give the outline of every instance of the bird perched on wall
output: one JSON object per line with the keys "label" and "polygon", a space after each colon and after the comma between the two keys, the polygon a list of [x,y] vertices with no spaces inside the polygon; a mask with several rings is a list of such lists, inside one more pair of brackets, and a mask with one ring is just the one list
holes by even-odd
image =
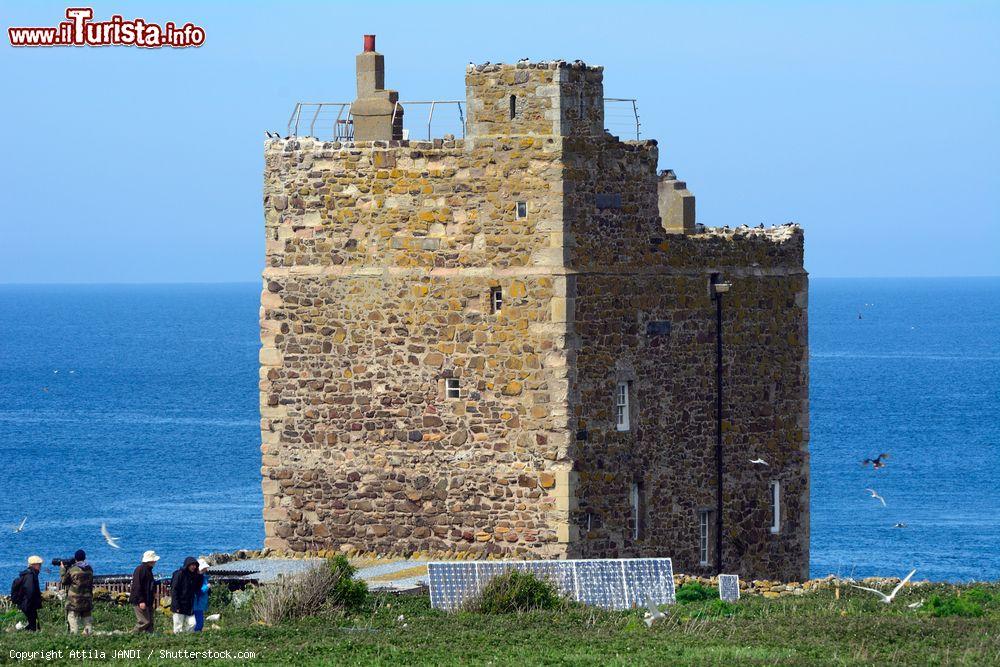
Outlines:
{"label": "bird perched on wall", "polygon": [[117,542],[120,538],[112,536],[109,532],[107,528],[105,523],[101,523],[101,533],[108,545],[116,549],[121,549]]}
{"label": "bird perched on wall", "polygon": [[877,457],[864,459],[861,463],[864,466],[871,464],[875,470],[885,467],[886,463],[885,462],[889,457],[889,453],[880,453]]}
{"label": "bird perched on wall", "polygon": [[883,506],[886,506],[886,503],[883,497],[878,494],[875,490],[870,488],[865,488],[866,491],[870,492],[872,498],[879,500]]}
{"label": "bird perched on wall", "polygon": [[891,604],[897,594],[906,584],[916,571],[914,568],[892,591],[889,595],[887,595],[875,589],[851,584],[852,587],[872,592],[880,596],[881,600],[880,601],[886,604]]}

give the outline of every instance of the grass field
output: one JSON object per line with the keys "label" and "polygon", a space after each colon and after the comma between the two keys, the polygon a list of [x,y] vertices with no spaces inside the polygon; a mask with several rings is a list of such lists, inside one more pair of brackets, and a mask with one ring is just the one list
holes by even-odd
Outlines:
{"label": "grass field", "polygon": [[[373,595],[362,610],[346,616],[335,614],[313,617],[278,627],[255,625],[244,610],[229,608],[209,610],[222,613],[221,627],[196,635],[138,637],[130,634],[72,637],[66,635],[59,605],[53,602],[43,609],[41,633],[0,632],[0,663],[16,662],[19,652],[62,650],[62,656],[45,664],[113,663],[113,650],[134,650],[139,658],[119,661],[149,664],[279,664],[302,665],[355,664],[515,665],[554,664],[627,665],[740,664],[860,664],[979,665],[1000,664],[1000,584],[969,586],[927,585],[906,589],[892,605],[881,604],[869,593],[846,588],[838,601],[831,591],[771,600],[750,596],[731,606],[714,599],[668,606],[669,618],[647,629],[640,611],[613,613],[578,606],[561,611],[507,615],[447,614],[431,610],[426,596]],[[94,614],[98,631],[130,629],[133,621],[132,609],[100,604]],[[230,651],[230,659],[181,659],[160,651]],[[89,651],[89,660],[70,656],[72,650]],[[157,615],[159,630],[168,628],[169,617]],[[910,609],[907,604],[925,600],[921,609]],[[237,658],[240,651],[255,653],[253,658]]]}

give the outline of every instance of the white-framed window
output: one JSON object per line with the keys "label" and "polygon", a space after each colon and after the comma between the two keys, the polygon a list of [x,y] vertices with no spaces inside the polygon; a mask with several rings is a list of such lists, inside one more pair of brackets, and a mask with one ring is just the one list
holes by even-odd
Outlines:
{"label": "white-framed window", "polygon": [[460,398],[460,381],[456,378],[445,378],[445,394],[447,399],[456,399]]}
{"label": "white-framed window", "polygon": [[490,300],[491,312],[496,313],[501,312],[503,303],[503,295],[501,287],[493,287],[490,291]]}
{"label": "white-framed window", "polygon": [[621,382],[617,384],[615,396],[616,416],[616,429],[619,431],[630,431],[629,400],[629,382]]}
{"label": "white-framed window", "polygon": [[780,481],[776,480],[771,482],[772,508],[772,522],[770,528],[770,532],[775,534],[780,532],[781,524],[781,501],[780,503],[781,492]]}
{"label": "white-framed window", "polygon": [[709,564],[709,546],[710,524],[710,510],[703,509],[699,511],[699,563],[704,566]]}
{"label": "white-framed window", "polygon": [[515,215],[517,219],[522,219],[527,217],[527,203],[524,201],[517,201],[515,208]]}
{"label": "white-framed window", "polygon": [[644,530],[642,509],[643,505],[643,490],[642,483],[638,481],[632,481],[630,489],[630,503],[632,510],[632,536],[634,540],[638,540],[643,536]]}

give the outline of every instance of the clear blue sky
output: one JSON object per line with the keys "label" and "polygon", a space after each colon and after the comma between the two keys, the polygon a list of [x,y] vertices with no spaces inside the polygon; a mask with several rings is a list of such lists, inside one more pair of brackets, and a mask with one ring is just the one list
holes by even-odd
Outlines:
{"label": "clear blue sky", "polygon": [[[469,62],[561,58],[605,65],[605,95],[638,98],[645,136],[660,140],[662,168],[674,168],[697,196],[699,220],[709,225],[799,222],[806,228],[807,266],[814,276],[928,276],[1000,274],[1000,2],[591,4],[586,2],[396,3],[161,3],[133,1],[93,3],[98,20],[116,13],[160,23],[193,21],[207,29],[207,42],[199,49],[76,48],[12,49],[4,33],[0,55],[3,205],[0,214],[0,282],[168,282],[257,280],[262,265],[263,229],[261,202],[263,130],[283,128],[296,100],[341,100],[353,98],[353,61],[365,32],[374,32],[387,61],[387,84],[409,99],[464,98],[464,66]],[[4,25],[56,25],[67,4],[2,1]]]}

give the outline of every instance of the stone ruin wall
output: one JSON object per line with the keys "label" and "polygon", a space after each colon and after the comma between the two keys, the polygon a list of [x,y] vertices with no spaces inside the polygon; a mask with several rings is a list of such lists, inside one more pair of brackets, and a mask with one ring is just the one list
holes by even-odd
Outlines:
{"label": "stone ruin wall", "polygon": [[[525,138],[469,142],[328,144],[305,139],[268,144],[264,196],[267,242],[262,303],[261,396],[266,547],[302,551],[334,548],[391,551],[441,549],[479,553],[519,553],[551,557],[565,552],[565,501],[558,510],[556,481],[566,456],[566,414],[564,278],[552,269],[563,259],[550,230],[561,229],[561,200],[557,185],[559,148],[552,140]],[[444,379],[460,378],[462,399],[444,399]],[[489,292],[502,286],[505,302],[500,314],[490,313]],[[527,219],[515,219],[514,200],[530,201]]]}
{"label": "stone ruin wall", "polygon": [[[715,425],[716,317],[709,286],[712,272],[733,284],[723,303],[724,466],[723,559],[727,572],[797,581],[807,576],[809,539],[807,281],[803,266],[803,236],[799,227],[714,229],[691,235],[665,233],[657,211],[656,142],[621,142],[597,138],[567,141],[565,225],[568,263],[575,270],[566,289],[571,317],[571,429],[574,434],[571,517],[572,555],[581,557],[672,556],[678,572],[713,573],[716,561],[713,513],[709,566],[699,566],[699,509],[716,510]],[[618,432],[615,426],[614,389],[621,380],[630,382],[632,431]],[[779,534],[771,534],[770,480],[781,480],[782,525]],[[641,483],[642,537],[633,540],[631,483]],[[669,333],[648,334],[649,322],[669,322]],[[748,463],[759,456],[771,464],[766,468]],[[603,197],[606,208],[594,206]]]}

